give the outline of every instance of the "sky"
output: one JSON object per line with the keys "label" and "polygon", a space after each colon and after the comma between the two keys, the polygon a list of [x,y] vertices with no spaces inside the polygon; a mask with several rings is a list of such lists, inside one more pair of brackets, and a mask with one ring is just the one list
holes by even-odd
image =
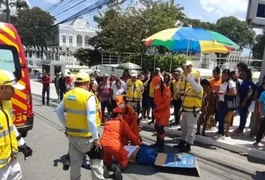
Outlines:
{"label": "sky", "polygon": [[[248,3],[248,0],[176,0],[175,2],[179,4],[184,7],[184,11],[187,16],[191,18],[199,19],[203,21],[216,22],[220,18],[226,16],[234,16],[242,20],[245,20]],[[61,0],[28,0],[32,7],[37,6],[45,10],[46,10],[54,4]],[[87,0],[75,8],[74,8],[56,17],[58,21],[59,21],[69,16],[75,12],[94,2],[95,0]],[[90,14],[85,16],[91,26],[97,26],[93,21],[93,17],[98,12],[93,12]],[[58,7],[58,9],[51,12],[54,15],[64,9],[63,5],[64,4],[69,7],[73,5],[67,5],[67,1],[68,2],[72,0],[64,0],[61,9]],[[262,29],[255,29],[256,33],[258,34],[262,33]],[[83,0],[75,0],[73,4]],[[131,3],[131,0],[130,0],[126,3]],[[247,51],[243,53],[248,53]]]}

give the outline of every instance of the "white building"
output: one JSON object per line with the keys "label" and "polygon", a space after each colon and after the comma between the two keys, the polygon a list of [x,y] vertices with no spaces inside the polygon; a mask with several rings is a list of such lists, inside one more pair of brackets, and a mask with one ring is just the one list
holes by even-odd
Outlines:
{"label": "white building", "polygon": [[48,47],[47,51],[52,53],[48,53],[46,59],[50,60],[63,61],[67,64],[77,65],[78,63],[74,57],[73,58],[73,54],[77,49],[82,48],[93,48],[93,47],[89,45],[89,39],[97,34],[98,29],[90,27],[88,23],[81,17],[80,17],[76,19],[70,24],[61,24],[54,28],[54,30],[52,35],[47,43]]}

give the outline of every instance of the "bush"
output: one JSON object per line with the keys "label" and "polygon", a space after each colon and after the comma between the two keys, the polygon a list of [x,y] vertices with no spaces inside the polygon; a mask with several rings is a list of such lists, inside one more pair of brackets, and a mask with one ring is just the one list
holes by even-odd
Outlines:
{"label": "bush", "polygon": [[[133,55],[129,56],[124,59],[123,58],[123,63],[125,62],[129,62],[137,64],[141,66],[141,57],[142,59],[142,69],[145,70],[153,71],[154,69],[154,58],[155,60],[155,67],[159,67],[161,70],[162,71],[167,71],[167,73],[170,69],[170,63],[171,65],[171,71],[172,71],[177,68],[182,66],[187,60],[191,60],[189,57],[183,54],[179,54],[181,55],[142,55],[144,56],[138,55]],[[172,65],[171,63],[172,60]]]}

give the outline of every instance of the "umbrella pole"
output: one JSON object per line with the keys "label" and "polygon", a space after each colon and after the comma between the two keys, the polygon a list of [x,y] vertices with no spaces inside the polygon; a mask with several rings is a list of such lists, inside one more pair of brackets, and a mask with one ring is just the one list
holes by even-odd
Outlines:
{"label": "umbrella pole", "polygon": [[190,40],[188,40],[187,53],[187,55],[188,57],[190,43]]}

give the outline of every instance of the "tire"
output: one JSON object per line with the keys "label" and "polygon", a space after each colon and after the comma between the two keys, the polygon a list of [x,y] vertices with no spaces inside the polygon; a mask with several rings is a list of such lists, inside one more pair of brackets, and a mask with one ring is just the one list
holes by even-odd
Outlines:
{"label": "tire", "polygon": [[21,134],[21,138],[22,136],[23,138],[27,136],[28,132],[26,131],[19,133]]}

